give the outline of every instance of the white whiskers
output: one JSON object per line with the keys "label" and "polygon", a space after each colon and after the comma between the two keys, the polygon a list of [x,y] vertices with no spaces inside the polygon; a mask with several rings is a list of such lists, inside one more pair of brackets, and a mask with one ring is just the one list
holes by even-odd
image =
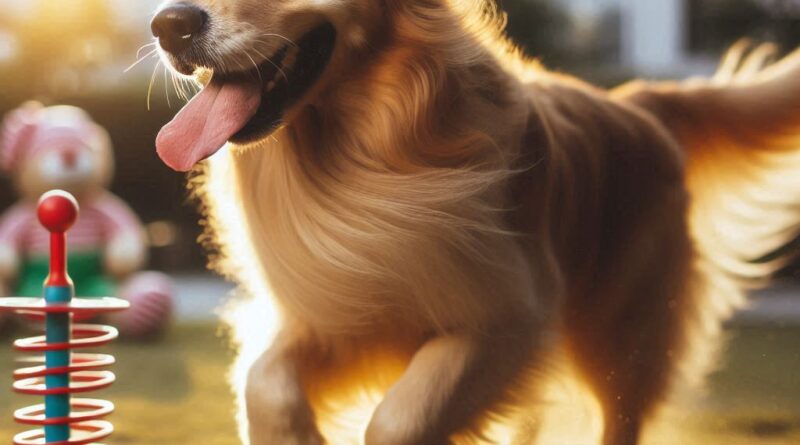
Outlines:
{"label": "white whiskers", "polygon": [[164,87],[165,94],[167,103],[168,104],[168,108],[171,108],[171,104],[168,87],[168,82],[167,78],[168,72],[168,68],[165,63],[163,67]]}
{"label": "white whiskers", "polygon": [[252,48],[253,52],[254,51],[266,61],[276,68],[281,74],[284,79],[288,82],[288,78],[285,72],[281,67],[276,64],[268,57],[267,57],[262,53],[255,48]]}
{"label": "white whiskers", "polygon": [[158,41],[154,41],[143,45],[137,50],[136,57],[139,58],[142,51],[148,48],[149,47],[157,47]]}
{"label": "white whiskers", "polygon": [[[145,55],[141,57],[123,71],[123,73],[127,73],[142,62],[143,61],[152,56],[157,56],[157,49],[153,49]],[[137,57],[139,53],[137,51]]]}
{"label": "white whiskers", "polygon": [[[260,39],[251,39],[252,47],[247,47],[246,42],[235,39],[226,39],[228,47],[234,50],[230,52],[226,51],[219,45],[209,46],[203,45],[200,65],[225,72],[227,67],[234,66],[234,70],[248,71],[251,64],[262,83],[271,80],[265,78],[260,63],[270,63],[284,80],[290,80],[282,64],[278,64],[256,47],[264,47],[269,45],[268,41]],[[165,97],[168,107],[172,108],[169,86],[170,81],[176,97],[188,102],[200,89],[197,83],[170,70],[168,64],[158,56],[158,41],[153,41],[140,46],[136,52],[136,61],[125,69],[123,73],[128,73],[146,60],[157,59],[149,81],[146,100],[148,110],[152,110],[152,92],[156,85],[156,79],[159,68],[163,68],[164,88]],[[296,43],[287,37],[279,34],[268,33],[258,36],[264,38],[275,38],[283,40],[293,47],[297,47]]]}
{"label": "white whiskers", "polygon": [[147,98],[147,110],[150,111],[151,109],[151,98],[153,86],[155,82],[156,74],[160,64],[162,63],[160,59],[159,59],[154,68],[151,77],[148,89]]}
{"label": "white whiskers", "polygon": [[252,57],[247,51],[244,51],[245,54],[252,63],[255,68],[259,78],[260,81],[263,85],[264,80],[262,76],[261,71],[258,65]]}

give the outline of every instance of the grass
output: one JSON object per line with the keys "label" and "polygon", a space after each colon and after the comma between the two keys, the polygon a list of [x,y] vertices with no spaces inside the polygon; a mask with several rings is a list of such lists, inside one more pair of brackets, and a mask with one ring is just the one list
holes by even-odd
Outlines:
{"label": "grass", "polygon": [[800,327],[770,327],[757,327],[741,328],[734,332],[732,342],[724,369],[711,377],[710,384],[711,395],[700,405],[696,422],[700,437],[718,437],[718,440],[699,443],[723,443],[732,445],[745,444],[800,444]]}
{"label": "grass", "polygon": [[[190,325],[177,328],[162,342],[151,344],[141,344],[126,342],[117,343],[104,350],[118,357],[114,369],[117,375],[117,384],[99,393],[99,397],[114,401],[118,411],[111,417],[116,429],[115,435],[104,443],[110,444],[163,445],[169,444],[234,445],[238,443],[235,431],[233,400],[225,379],[231,356],[212,325]],[[29,397],[11,395],[9,391],[1,390],[0,398],[0,444],[10,443],[12,434],[23,430],[11,420],[13,409],[37,402]],[[0,352],[0,376],[10,376],[15,354],[4,347]],[[8,387],[11,382],[9,377],[2,386]]]}
{"label": "grass", "polygon": [[[236,445],[234,405],[224,377],[232,356],[211,325],[186,325],[176,328],[163,342],[152,344],[119,343],[108,349],[118,357],[118,384],[99,395],[117,403],[117,413],[112,417],[117,431],[108,444],[164,445],[170,444]],[[786,445],[800,443],[800,328],[781,327],[738,328],[734,333],[725,370],[711,376],[709,396],[689,410],[670,414],[648,436],[647,444],[717,445]],[[12,395],[0,387],[0,444],[9,443],[13,433],[21,429],[10,420],[13,409],[35,401],[29,398]],[[9,376],[12,369],[14,353],[3,347],[0,351],[0,375]],[[11,384],[8,377],[3,386]]]}

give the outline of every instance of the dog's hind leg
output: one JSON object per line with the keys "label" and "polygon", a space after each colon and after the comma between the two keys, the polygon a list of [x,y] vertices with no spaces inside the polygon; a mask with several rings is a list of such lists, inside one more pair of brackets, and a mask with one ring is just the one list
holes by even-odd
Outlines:
{"label": "dog's hind leg", "polygon": [[689,285],[692,269],[692,250],[679,208],[666,209],[641,224],[638,233],[626,239],[613,267],[605,269],[608,273],[591,292],[569,298],[565,312],[566,340],[571,358],[599,401],[604,415],[603,445],[634,445],[638,443],[643,424],[664,398],[684,347],[685,308],[690,306],[691,295]]}
{"label": "dog's hind leg", "polygon": [[280,333],[271,346],[252,366],[249,372],[246,385],[245,396],[249,433],[250,445],[322,445],[324,441],[317,428],[313,412],[303,387],[302,377],[306,367],[311,366],[309,362],[317,350],[311,337],[290,329],[286,329]]}
{"label": "dog's hind leg", "polygon": [[[643,424],[665,395],[672,370],[670,332],[674,330],[676,321],[665,318],[642,320],[639,312],[645,308],[641,307],[622,314],[616,321],[601,325],[585,323],[581,333],[572,333],[572,353],[583,377],[595,394],[603,410],[604,424],[603,445],[634,445],[638,443]],[[669,311],[667,300],[659,297],[644,303],[653,311]],[[640,294],[641,300],[646,300],[654,294]]]}
{"label": "dog's hind leg", "polygon": [[512,329],[507,325],[488,334],[453,333],[431,339],[417,351],[405,373],[390,390],[376,410],[366,433],[366,445],[450,445],[450,436],[471,427],[478,417],[508,396],[508,390],[532,363],[533,357],[537,356],[538,329],[519,321]]}

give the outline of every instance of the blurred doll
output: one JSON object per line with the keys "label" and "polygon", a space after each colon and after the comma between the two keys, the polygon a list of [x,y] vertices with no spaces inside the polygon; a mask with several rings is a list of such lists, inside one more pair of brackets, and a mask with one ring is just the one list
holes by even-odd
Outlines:
{"label": "blurred doll", "polygon": [[35,207],[40,194],[52,189],[62,189],[74,194],[81,208],[79,219],[68,235],[69,269],[77,295],[86,297],[119,296],[131,301],[131,310],[115,316],[113,321],[123,334],[132,337],[151,337],[162,332],[172,316],[172,284],[167,276],[154,272],[138,272],[146,260],[146,242],[141,222],[125,203],[107,190],[112,177],[113,155],[108,134],[81,109],[68,106],[44,107],[40,104],[30,102],[9,113],[0,128],[0,169],[9,174],[21,198],[20,202],[8,209],[0,218],[0,295],[40,296],[48,268],[49,235],[37,222]]}

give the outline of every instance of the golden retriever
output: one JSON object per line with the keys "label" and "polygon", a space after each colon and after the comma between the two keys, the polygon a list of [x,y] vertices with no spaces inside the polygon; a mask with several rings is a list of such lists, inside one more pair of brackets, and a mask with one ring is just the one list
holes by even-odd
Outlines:
{"label": "golden retriever", "polygon": [[157,149],[165,163],[185,172],[226,145],[197,182],[208,215],[209,241],[217,246],[216,266],[256,294],[242,304],[244,317],[231,326],[243,352],[234,374],[240,381],[242,440],[253,445],[341,444],[344,438],[324,435],[323,424],[336,416],[359,391],[383,391],[362,438],[367,445],[435,445],[472,442],[493,418],[511,425],[538,403],[538,383],[557,349],[571,360],[603,409],[603,445],[636,445],[646,422],[678,381],[698,381],[713,363],[722,321],[743,301],[742,290],[767,276],[781,261],[751,262],[786,244],[798,231],[800,192],[796,130],[800,120],[800,55],[767,67],[767,50],[733,52],[716,78],[678,83],[634,83],[609,92],[549,71],[521,55],[501,34],[502,20],[491,4],[476,0],[167,0],[151,24],[165,58],[177,72],[197,78],[205,87],[158,136]]}

